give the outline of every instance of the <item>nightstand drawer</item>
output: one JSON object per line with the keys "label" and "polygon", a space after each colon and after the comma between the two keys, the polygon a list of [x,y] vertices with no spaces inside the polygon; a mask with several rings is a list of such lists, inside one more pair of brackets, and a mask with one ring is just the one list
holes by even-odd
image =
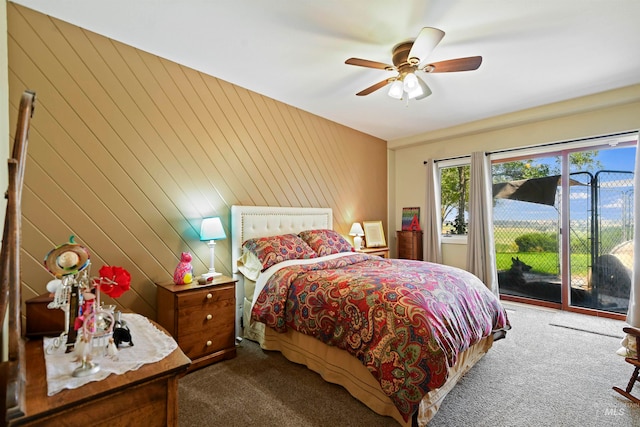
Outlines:
{"label": "nightstand drawer", "polygon": [[180,347],[189,358],[194,359],[225,349],[233,348],[235,344],[235,325],[225,330],[215,330],[210,333],[202,332],[198,332],[187,335],[180,339]]}
{"label": "nightstand drawer", "polygon": [[223,300],[230,300],[235,299],[235,286],[225,286],[223,287],[212,287],[193,292],[188,292],[177,294],[178,308],[180,311],[191,307],[202,307],[211,305]]}
{"label": "nightstand drawer", "polygon": [[218,331],[222,329],[229,329],[233,331],[235,328],[235,299],[224,299],[217,301],[208,303],[204,306],[198,306],[180,307],[178,314],[178,339],[182,342],[182,337],[189,334],[199,332],[205,335],[207,331]]}

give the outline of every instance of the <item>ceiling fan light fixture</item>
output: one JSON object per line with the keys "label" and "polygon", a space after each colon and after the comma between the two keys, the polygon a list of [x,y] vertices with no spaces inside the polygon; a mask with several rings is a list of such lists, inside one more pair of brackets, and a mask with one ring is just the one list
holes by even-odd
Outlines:
{"label": "ceiling fan light fixture", "polygon": [[403,82],[400,80],[395,80],[392,84],[389,90],[388,95],[393,98],[401,100],[404,92],[403,86]]}
{"label": "ceiling fan light fixture", "polygon": [[445,34],[442,30],[430,27],[423,27],[416,39],[404,41],[394,46],[392,50],[392,65],[375,61],[357,58],[350,58],[345,61],[346,64],[397,72],[396,76],[388,78],[356,93],[357,97],[367,95],[391,83],[388,95],[396,99],[424,99],[433,93],[416,72],[420,70],[426,73],[445,73],[463,71],[469,71],[478,69],[482,62],[482,56],[467,57],[445,60],[432,63],[426,63],[426,59],[440,42]]}
{"label": "ceiling fan light fixture", "polygon": [[424,93],[423,89],[419,86],[417,86],[417,87],[407,92],[407,96],[409,99],[413,99],[418,97],[424,94]]}
{"label": "ceiling fan light fixture", "polygon": [[418,90],[414,90],[413,92],[408,94],[409,98],[412,99],[420,100],[425,98],[431,95],[433,93],[432,92],[423,79],[419,78],[418,79],[418,86],[419,92]]}
{"label": "ceiling fan light fixture", "polygon": [[403,90],[408,93],[410,93],[416,90],[416,89],[420,89],[420,87],[417,76],[413,73],[409,73],[404,77],[403,82]]}

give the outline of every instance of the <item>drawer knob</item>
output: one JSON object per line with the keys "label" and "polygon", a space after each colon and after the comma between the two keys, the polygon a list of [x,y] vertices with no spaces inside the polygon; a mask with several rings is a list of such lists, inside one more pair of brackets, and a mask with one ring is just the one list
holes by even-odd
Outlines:
{"label": "drawer knob", "polygon": [[210,314],[209,313],[206,317],[207,320],[211,320],[212,319],[212,315]]}
{"label": "drawer knob", "polygon": [[210,340],[206,342],[206,345],[207,347],[212,345],[212,340],[211,342]]}
{"label": "drawer knob", "polygon": [[214,296],[210,293],[207,294],[207,299],[210,299]]}

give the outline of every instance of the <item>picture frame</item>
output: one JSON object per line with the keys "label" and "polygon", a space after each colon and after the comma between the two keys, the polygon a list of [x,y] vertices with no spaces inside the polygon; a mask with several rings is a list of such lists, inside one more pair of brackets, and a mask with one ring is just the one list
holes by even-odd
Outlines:
{"label": "picture frame", "polygon": [[369,248],[386,247],[386,243],[382,221],[363,221],[362,225],[364,230],[366,247]]}
{"label": "picture frame", "polygon": [[420,231],[419,217],[420,219],[420,207],[406,207],[402,209],[402,231],[416,230]]}

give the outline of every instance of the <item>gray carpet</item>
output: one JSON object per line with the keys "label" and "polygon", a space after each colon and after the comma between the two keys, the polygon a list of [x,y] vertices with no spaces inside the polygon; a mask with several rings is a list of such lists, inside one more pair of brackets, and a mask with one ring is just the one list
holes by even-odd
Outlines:
{"label": "gray carpet", "polygon": [[[498,341],[484,358],[466,375],[446,398],[440,410],[429,424],[430,427],[451,426],[640,426],[640,406],[633,404],[612,390],[613,384],[625,388],[633,369],[615,354],[622,336],[623,322],[505,302],[513,328],[505,339]],[[244,340],[238,348],[238,356],[231,360],[218,363],[189,374],[179,381],[179,426],[308,426],[313,427],[336,426],[397,426],[395,420],[375,414],[340,387],[323,381],[320,376],[302,366],[291,363],[278,353],[262,351],[254,342]],[[640,396],[640,386],[636,386],[635,394]]]}

